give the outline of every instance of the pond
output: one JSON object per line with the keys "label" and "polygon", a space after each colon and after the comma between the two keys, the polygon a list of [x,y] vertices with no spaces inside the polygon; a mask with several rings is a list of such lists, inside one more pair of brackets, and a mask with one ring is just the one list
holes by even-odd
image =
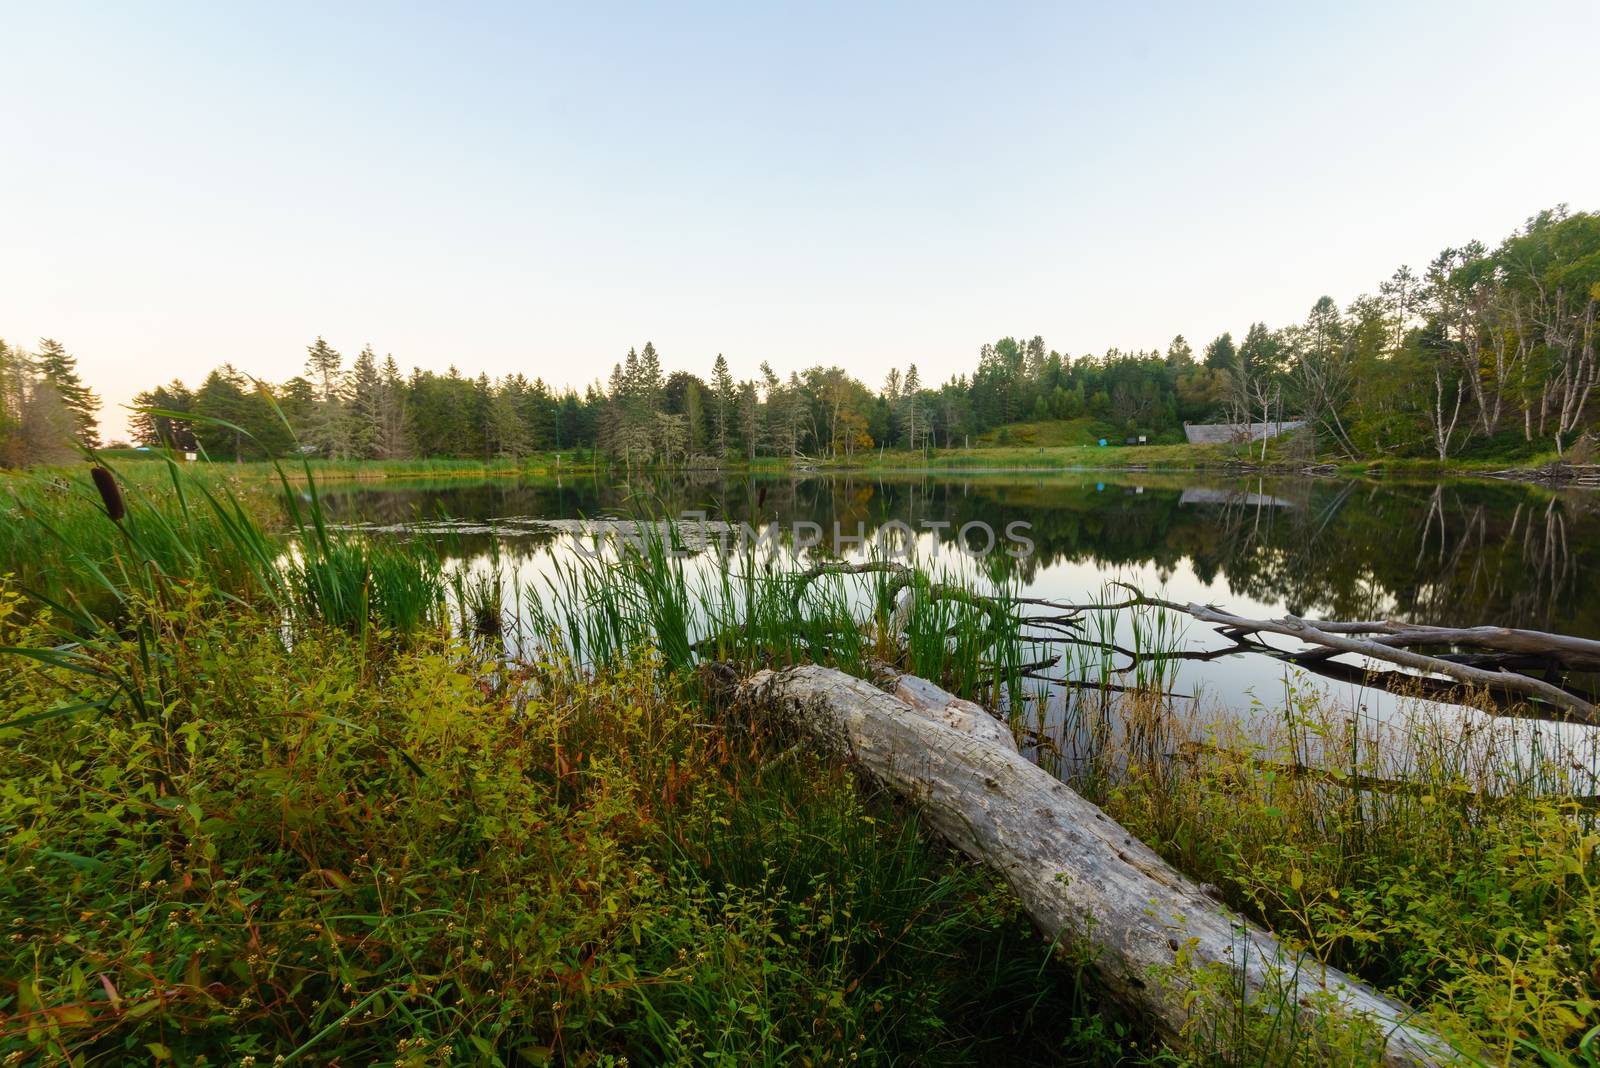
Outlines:
{"label": "pond", "polygon": [[[1025,595],[1075,602],[1105,598],[1108,582],[1119,581],[1174,601],[1216,604],[1244,616],[1298,615],[1345,619],[1387,618],[1456,625],[1508,625],[1600,638],[1600,591],[1582,564],[1600,545],[1600,497],[1481,480],[1426,483],[1317,479],[1224,479],[1190,474],[1075,471],[726,475],[709,474],[640,479],[624,484],[599,476],[565,480],[332,484],[324,488],[330,515],[340,524],[380,531],[419,531],[434,537],[443,554],[482,568],[495,564],[530,595],[549,595],[542,581],[554,559],[579,551],[573,521],[644,515],[704,517],[719,532],[744,522],[759,531],[774,523],[788,533],[809,522],[825,545],[843,533],[842,556],[858,558],[886,533],[914,536],[920,561],[970,576],[1004,570]],[[1290,692],[1316,691],[1344,707],[1389,716],[1394,699],[1362,684],[1357,671],[1312,674],[1269,656],[1235,654],[1181,664],[1172,689],[1186,697],[1236,711],[1281,707]],[[1210,627],[1183,618],[1181,645],[1196,652],[1229,646]],[[973,552],[985,547],[984,525],[996,535],[995,547],[984,560],[957,550],[962,535]]]}

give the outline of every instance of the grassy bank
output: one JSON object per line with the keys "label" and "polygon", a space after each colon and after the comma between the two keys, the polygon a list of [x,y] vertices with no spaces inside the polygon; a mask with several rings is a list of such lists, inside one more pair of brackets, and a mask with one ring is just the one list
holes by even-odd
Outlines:
{"label": "grassy bank", "polygon": [[[1258,468],[1295,472],[1312,462],[1286,442],[1270,441],[1264,458],[1258,445],[1249,449],[1236,445],[1190,445],[1174,432],[1148,445],[1126,445],[1125,436],[1092,419],[1014,424],[979,436],[969,444],[923,451],[864,450],[848,461],[768,456],[751,461],[733,457],[715,469],[730,474],[826,470],[1094,469],[1118,470],[1229,471]],[[454,459],[354,460],[265,461],[194,463],[223,477],[271,481],[280,477],[280,468],[296,483],[308,476],[326,482],[420,479],[550,478],[599,474],[618,475],[625,469],[595,450],[567,450],[511,459],[474,460]],[[1533,472],[1562,459],[1545,445],[1525,443],[1518,434],[1474,442],[1470,449],[1445,461],[1421,457],[1378,457],[1354,461],[1324,454],[1317,462],[1333,464],[1338,473],[1358,476],[1435,478],[1478,475],[1509,470]],[[131,472],[165,459],[160,451],[114,450],[103,455]],[[656,464],[634,470],[645,473],[682,470]]]}
{"label": "grassy bank", "polygon": [[323,532],[315,503],[290,492],[281,503],[299,548],[281,553],[231,486],[180,468],[168,499],[154,476],[101,496],[83,486],[39,489],[20,522],[65,564],[59,609],[0,584],[0,643],[10,670],[0,683],[0,741],[9,772],[0,788],[0,915],[0,1055],[6,1064],[591,1064],[1114,1063],[1138,1052],[1096,1002],[1080,966],[1037,936],[993,877],[954,859],[919,831],[915,814],[871,793],[837,760],[815,756],[716,706],[686,672],[630,633],[593,669],[558,658],[509,664],[499,652],[499,600],[458,579],[453,589],[464,631],[450,628],[449,577],[425,551]]}
{"label": "grassy bank", "polygon": [[[558,452],[539,453],[514,459],[461,459],[433,458],[384,460],[332,460],[313,458],[303,461],[196,461],[187,465],[199,470],[226,472],[229,477],[275,480],[281,475],[300,483],[310,477],[320,481],[377,480],[396,478],[452,478],[551,477],[567,474],[591,473],[607,467],[604,457],[590,450],[566,450]],[[167,457],[162,451],[113,450],[101,453],[102,458],[131,471],[141,466],[165,464]]]}
{"label": "grassy bank", "polygon": [[[1486,1063],[1588,1064],[1600,992],[1600,838],[1590,809],[1562,794],[1565,754],[1542,750],[1506,769],[1514,740],[1449,721],[1379,738],[1356,713],[1286,693],[1277,734],[1242,736],[1166,702],[1164,670],[1120,695],[1092,638],[1062,665],[1074,704],[1040,721],[1002,575],[979,590],[999,607],[931,597],[920,580],[897,623],[883,574],[802,582],[793,570],[737,558],[707,572],[667,551],[686,532],[647,526],[631,550],[568,562],[537,590],[446,567],[418,542],[370,540],[325,529],[313,481],[270,496],[263,482],[177,466],[123,479],[118,489],[37,482],[6,538],[54,567],[59,594],[43,601],[0,588],[0,743],[9,773],[0,787],[0,896],[11,928],[0,948],[0,1054],[39,1063],[272,1064],[812,1063],[1359,1064],[1359,1059],[1305,1037],[1286,1042],[1273,1007],[1250,1013],[1218,996],[1198,1002],[1189,1054],[1155,1048],[1087,980],[1088,949],[1033,933],[1005,888],[922,834],[915,811],[877,795],[843,764],[720,705],[701,667],[823,662],[866,677],[886,662],[1005,710],[1024,745],[1183,869],[1286,938],[1417,1006],[1431,1024],[1487,1048]],[[1170,644],[1176,632],[1152,618],[1136,640]],[[263,528],[268,513],[289,527],[294,551]],[[1395,790],[1350,784],[1400,775]]]}
{"label": "grassy bank", "polygon": [[[10,829],[0,882],[7,928],[0,1047],[47,1063],[512,1065],[575,1063],[847,1064],[911,1058],[923,1063],[1097,1063],[1120,1055],[1073,968],[1056,962],[991,876],[956,862],[918,833],[915,817],[866,793],[840,765],[797,754],[738,721],[715,723],[691,687],[663,683],[658,664],[643,658],[584,680],[530,665],[539,689],[486,683],[498,670],[440,636],[363,643],[342,629],[303,630],[290,651],[269,619],[216,617],[199,591],[159,610],[159,636],[171,656],[149,715],[119,711],[2,732],[8,766],[0,819]],[[22,716],[54,709],[63,697],[112,699],[59,670],[38,669],[7,685],[5,707]],[[27,645],[42,638],[6,618],[16,601],[0,601],[0,642]],[[138,671],[132,647],[100,653],[99,670]]]}

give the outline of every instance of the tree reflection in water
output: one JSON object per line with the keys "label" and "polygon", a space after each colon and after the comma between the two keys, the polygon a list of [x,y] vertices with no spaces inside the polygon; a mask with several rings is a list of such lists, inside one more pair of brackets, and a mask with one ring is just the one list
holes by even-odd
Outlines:
{"label": "tree reflection in water", "polygon": [[500,481],[328,486],[329,509],[344,522],[392,526],[448,515],[460,526],[439,542],[447,556],[485,553],[493,529],[511,556],[545,550],[565,535],[526,520],[696,512],[730,522],[812,522],[871,535],[893,520],[920,530],[925,523],[946,523],[937,536],[948,551],[963,523],[983,520],[998,530],[1017,520],[1029,522],[1035,553],[1012,566],[1025,589],[1062,564],[1163,585],[1180,572],[1193,576],[1207,599],[1223,603],[1248,602],[1297,614],[1349,619],[1381,617],[1462,625],[1501,624],[1600,637],[1600,605],[1581,579],[1580,559],[1600,541],[1600,518],[1591,497],[1509,484],[1466,482],[1420,484],[1324,479],[1221,480],[1180,474],[1032,473],[719,477],[712,473],[613,484],[596,477],[573,481]]}

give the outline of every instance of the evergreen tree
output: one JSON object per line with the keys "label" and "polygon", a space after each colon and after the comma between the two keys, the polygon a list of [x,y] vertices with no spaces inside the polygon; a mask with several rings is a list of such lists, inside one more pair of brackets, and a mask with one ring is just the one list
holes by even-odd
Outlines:
{"label": "evergreen tree", "polygon": [[1205,366],[1220,371],[1231,371],[1235,366],[1237,354],[1231,333],[1225,332],[1206,346],[1204,360]]}
{"label": "evergreen tree", "polygon": [[34,360],[35,372],[50,383],[61,405],[70,413],[74,427],[73,436],[78,443],[87,448],[95,447],[99,444],[97,414],[101,402],[96,394],[83,383],[78,373],[76,358],[69,354],[61,343],[51,338],[43,338]]}
{"label": "evergreen tree", "polygon": [[385,459],[403,458],[410,454],[410,444],[406,423],[407,387],[392,354],[386,356],[379,385],[378,416],[378,454]]}
{"label": "evergreen tree", "polygon": [[919,374],[915,364],[910,364],[906,372],[903,385],[900,416],[904,427],[907,447],[914,451],[923,443],[924,429],[921,405]]}
{"label": "evergreen tree", "polygon": [[136,395],[133,401],[135,409],[155,409],[184,415],[157,415],[147,411],[136,410],[129,420],[130,430],[136,442],[152,448],[165,448],[185,452],[196,450],[198,446],[193,427],[192,417],[195,397],[182,381],[175,379],[170,383]]}
{"label": "evergreen tree", "polygon": [[25,352],[9,345],[0,338],[0,467],[15,467],[24,464],[21,422],[27,387],[29,361]]}
{"label": "evergreen tree", "polygon": [[761,416],[757,385],[753,380],[747,380],[740,385],[739,410],[741,431],[744,442],[747,460],[753,461],[756,457],[761,430]]}
{"label": "evergreen tree", "polygon": [[330,458],[345,458],[349,454],[341,355],[319,335],[314,344],[307,347],[306,374],[316,391],[316,408],[306,432],[309,442]]}
{"label": "evergreen tree", "polygon": [[736,388],[725,357],[719,352],[714,363],[712,380],[715,445],[718,457],[726,456],[729,445],[729,432],[736,402]]}
{"label": "evergreen tree", "polygon": [[243,424],[248,418],[245,393],[240,378],[231,366],[226,364],[211,372],[195,394],[194,411],[200,418],[195,427],[195,433],[199,446],[208,457],[215,460],[243,460],[249,451]]}
{"label": "evergreen tree", "polygon": [[366,344],[351,367],[348,384],[349,406],[346,421],[346,435],[345,446],[352,457],[359,459],[375,459],[382,456],[382,384],[375,354],[370,344]]}
{"label": "evergreen tree", "polygon": [[1167,365],[1175,370],[1182,370],[1191,367],[1195,362],[1192,348],[1183,335],[1179,334],[1175,336],[1169,344],[1166,355]]}

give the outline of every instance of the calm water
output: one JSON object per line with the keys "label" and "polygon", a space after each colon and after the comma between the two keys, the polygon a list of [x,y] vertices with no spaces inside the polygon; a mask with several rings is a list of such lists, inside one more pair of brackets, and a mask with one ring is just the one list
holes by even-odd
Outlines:
{"label": "calm water", "polygon": [[[1217,480],[1184,475],[1056,472],[674,478],[622,485],[596,479],[328,486],[329,510],[344,524],[393,529],[452,529],[438,540],[445,554],[481,563],[498,538],[500,567],[526,588],[537,590],[553,556],[573,552],[571,531],[549,521],[641,514],[704,513],[714,521],[791,524],[798,519],[872,535],[894,520],[921,531],[930,523],[949,523],[940,534],[923,533],[917,550],[925,560],[937,544],[946,565],[972,569],[972,562],[952,552],[956,527],[980,519],[998,530],[1015,521],[1027,522],[1035,551],[1014,566],[1027,594],[1074,601],[1100,598],[1108,580],[1119,580],[1174,600],[1213,603],[1247,616],[1294,614],[1340,618],[1392,618],[1459,625],[1504,624],[1600,638],[1600,585],[1584,564],[1600,547],[1600,497],[1493,483],[1410,484],[1322,480]],[[1386,700],[1353,682],[1308,677],[1272,658],[1241,654],[1181,667],[1176,689],[1235,709],[1281,701],[1286,685],[1319,687],[1351,707],[1383,708]],[[1202,624],[1185,621],[1184,642],[1193,650],[1227,645]]]}

